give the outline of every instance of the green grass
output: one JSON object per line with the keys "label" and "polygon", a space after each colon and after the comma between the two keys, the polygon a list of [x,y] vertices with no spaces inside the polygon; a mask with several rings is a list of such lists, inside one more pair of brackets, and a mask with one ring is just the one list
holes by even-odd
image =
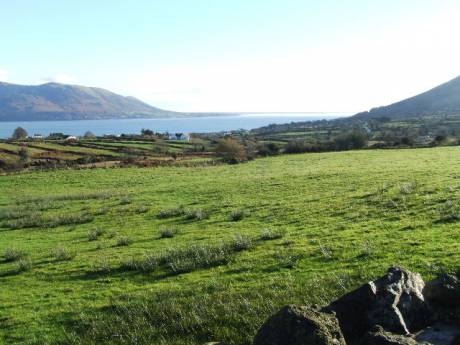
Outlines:
{"label": "green grass", "polygon": [[[460,205],[460,147],[430,149],[370,151],[280,156],[238,165],[224,165],[194,168],[181,167],[71,170],[26,173],[0,176],[0,332],[0,343],[17,344],[201,344],[207,341],[224,341],[230,344],[250,344],[257,329],[267,316],[286,303],[324,303],[373,277],[379,276],[391,265],[400,264],[429,278],[441,270],[456,270],[460,265],[459,239]],[[181,229],[172,237],[159,238],[163,229]],[[9,222],[21,220],[29,226],[10,227]],[[89,234],[98,231],[95,240],[89,240]],[[9,252],[11,259],[6,261],[4,255]]]}

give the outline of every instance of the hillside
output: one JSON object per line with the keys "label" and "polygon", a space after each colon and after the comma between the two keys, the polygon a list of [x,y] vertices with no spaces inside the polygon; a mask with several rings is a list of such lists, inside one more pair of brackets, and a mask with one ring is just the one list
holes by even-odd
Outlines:
{"label": "hillside", "polygon": [[368,112],[361,113],[354,116],[355,119],[368,119],[381,117],[396,118],[405,118],[436,115],[450,115],[460,113],[460,76],[452,80],[426,92],[399,102],[386,106],[372,109]]}
{"label": "hillside", "polygon": [[383,273],[387,267],[397,264],[418,272],[427,280],[437,272],[457,270],[460,258],[458,239],[460,188],[459,179],[460,151],[458,147],[406,150],[376,150],[284,156],[256,160],[246,164],[188,168],[65,170],[0,176],[0,285],[0,344],[139,344],[198,345],[210,341],[223,341],[228,344],[249,345],[262,322],[285,304],[314,302],[322,305]]}
{"label": "hillside", "polygon": [[0,82],[0,121],[27,121],[50,120],[114,119],[121,118],[160,117],[176,116],[181,114],[153,107],[133,97],[125,97],[100,88],[89,87],[51,83],[35,86],[27,86]]}

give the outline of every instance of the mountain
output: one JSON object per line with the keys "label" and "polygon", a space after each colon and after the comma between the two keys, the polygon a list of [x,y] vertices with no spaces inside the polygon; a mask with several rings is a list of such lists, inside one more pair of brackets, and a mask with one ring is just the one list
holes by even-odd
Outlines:
{"label": "mountain", "polygon": [[27,121],[50,120],[78,120],[136,118],[153,118],[177,116],[185,116],[186,114],[172,112],[153,107],[133,97],[125,97],[100,88],[89,87],[51,83],[35,86],[27,86],[0,82],[0,121]]}
{"label": "mountain", "polygon": [[425,116],[439,115],[460,114],[460,77],[456,78],[433,89],[421,94],[393,104],[391,105],[372,109],[368,112],[358,113],[354,118],[363,120],[382,117],[395,118],[405,118]]}

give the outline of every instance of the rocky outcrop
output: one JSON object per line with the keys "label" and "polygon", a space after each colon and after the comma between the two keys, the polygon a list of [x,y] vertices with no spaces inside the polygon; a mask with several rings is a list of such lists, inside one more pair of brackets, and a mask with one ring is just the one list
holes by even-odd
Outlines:
{"label": "rocky outcrop", "polygon": [[401,335],[393,334],[384,330],[381,326],[376,326],[373,330],[365,335],[361,340],[360,345],[418,345],[417,341],[410,337]]}
{"label": "rocky outcrop", "polygon": [[283,308],[275,315],[266,321],[255,337],[254,345],[343,345],[347,344],[362,345],[460,345],[460,275],[443,275],[436,279],[425,284],[421,276],[398,267],[391,267],[383,277],[368,283],[334,301],[329,305],[320,309],[311,307],[289,306]]}
{"label": "rocky outcrop", "polygon": [[389,332],[403,335],[415,332],[429,324],[430,314],[428,305],[425,301],[423,294],[425,283],[419,274],[413,273],[397,267],[391,267],[386,275],[379,279],[370,282],[338,299],[325,308],[326,311],[332,311],[336,313],[342,330],[347,340],[351,340],[362,336],[371,330],[374,326],[379,325]]}
{"label": "rocky outcrop", "polygon": [[255,337],[254,345],[346,345],[337,320],[333,314],[324,313],[311,307],[286,306],[276,314],[266,321]]}
{"label": "rocky outcrop", "polygon": [[447,307],[451,307],[455,305],[460,305],[460,281],[459,277],[457,272],[457,274],[444,274],[438,277],[438,278],[427,283],[423,292],[425,297],[430,303],[434,305],[438,305]]}

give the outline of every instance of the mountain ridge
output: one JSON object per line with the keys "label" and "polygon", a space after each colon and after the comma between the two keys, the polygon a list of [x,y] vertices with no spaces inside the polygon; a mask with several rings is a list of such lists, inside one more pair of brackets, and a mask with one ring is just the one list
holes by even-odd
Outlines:
{"label": "mountain ridge", "polygon": [[188,114],[161,109],[145,103],[132,96],[122,96],[102,88],[73,85],[51,82],[38,85],[21,85],[4,82],[0,82],[0,121],[80,120],[103,119],[144,118],[161,118],[183,116],[187,116]]}
{"label": "mountain ridge", "polygon": [[426,116],[460,114],[460,76],[420,94],[386,106],[374,108],[369,111],[358,113],[351,118],[366,120],[369,119],[382,117],[395,118],[404,118]]}

